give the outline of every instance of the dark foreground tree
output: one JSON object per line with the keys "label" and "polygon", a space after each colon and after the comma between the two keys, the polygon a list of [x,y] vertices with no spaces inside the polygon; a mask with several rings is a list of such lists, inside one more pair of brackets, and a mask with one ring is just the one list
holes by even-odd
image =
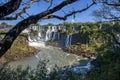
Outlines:
{"label": "dark foreground tree", "polygon": [[[26,10],[31,7],[32,3],[37,2],[41,2],[42,0],[36,0],[31,0],[27,3],[24,3],[26,5],[22,6],[21,6],[23,3],[25,1],[21,0],[9,0],[9,1],[2,5],[0,5],[0,20],[14,20],[18,18],[19,17],[20,17],[24,20],[22,20],[14,26],[11,30],[7,32],[5,36],[0,42],[0,57],[6,53],[6,52],[11,46],[14,41],[21,32],[31,24],[36,23],[40,20],[42,19],[46,19],[55,18],[62,20],[66,20],[67,18],[68,17],[75,14],[76,13],[80,13],[86,10],[95,4],[95,1],[93,0],[91,0],[91,4],[88,4],[85,8],[78,10],[70,10],[72,11],[63,15],[65,16],[54,15],[52,14],[58,11],[62,11],[61,9],[66,6],[68,6],[68,5],[76,2],[80,0],[62,0],[61,3],[60,3],[57,5],[51,8],[52,4],[55,1],[53,0],[43,0],[44,1],[48,2],[50,3],[50,7],[49,5],[48,8],[42,12],[39,13],[34,15],[29,15]],[[15,13],[15,11],[19,9],[20,7],[20,6],[22,7],[21,11],[16,13],[17,14],[15,16],[11,16],[9,15]],[[24,18],[22,15],[23,13],[28,15],[30,17]]]}

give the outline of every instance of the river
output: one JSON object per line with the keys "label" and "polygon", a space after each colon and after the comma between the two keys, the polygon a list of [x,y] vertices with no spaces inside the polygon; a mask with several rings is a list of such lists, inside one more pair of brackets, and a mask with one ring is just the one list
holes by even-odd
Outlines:
{"label": "river", "polygon": [[17,61],[13,61],[8,64],[13,68],[15,68],[19,65],[20,65],[24,68],[28,66],[29,65],[32,69],[36,68],[36,67],[40,60],[49,60],[49,62],[47,64],[47,68],[51,69],[52,68],[56,65],[59,67],[69,66],[78,64],[82,65],[86,65],[87,61],[88,60],[84,58],[76,55],[64,52],[59,48],[58,47],[47,46],[39,48],[41,49],[39,53],[34,56],[25,58]]}

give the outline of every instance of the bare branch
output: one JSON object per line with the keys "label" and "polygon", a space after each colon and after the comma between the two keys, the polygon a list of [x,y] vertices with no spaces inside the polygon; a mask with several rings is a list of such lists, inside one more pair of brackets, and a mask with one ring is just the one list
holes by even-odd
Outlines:
{"label": "bare branch", "polygon": [[19,16],[23,19],[25,18],[21,15],[24,13],[28,15],[29,16],[30,16],[26,11],[26,9],[30,8],[31,5],[35,2],[39,2],[41,0],[31,0],[29,4],[23,8],[20,12],[16,13],[16,16],[14,17],[4,17],[0,18],[0,20],[16,20],[18,17]]}
{"label": "bare branch", "polygon": [[71,12],[67,14],[63,17],[56,15],[50,15],[43,17],[43,19],[47,19],[56,18],[62,20],[66,20],[67,18],[68,17],[77,13],[80,13],[88,9],[95,4],[94,2],[92,3],[88,6],[87,7],[80,10],[74,11]]}
{"label": "bare branch", "polygon": [[109,6],[117,6],[115,7],[120,6],[120,0],[91,0],[94,1],[96,3],[102,3]]}
{"label": "bare branch", "polygon": [[23,13],[28,14],[26,15],[30,15],[25,11],[30,8],[31,5],[35,2],[39,2],[41,0],[31,0],[29,4],[23,8],[20,12],[16,14],[16,17],[20,16],[23,20],[25,18],[21,16]]}
{"label": "bare branch", "polygon": [[51,5],[52,7],[53,1],[54,0],[51,0],[50,3],[49,8],[48,6],[47,10],[50,9]]}
{"label": "bare branch", "polygon": [[20,6],[20,3],[23,1],[21,0],[11,0],[2,6],[0,6],[0,19],[3,18],[3,17],[8,15],[12,13],[17,10]]}
{"label": "bare branch", "polygon": [[16,20],[17,18],[17,16],[13,17],[4,17],[0,19],[1,20]]}
{"label": "bare branch", "polygon": [[120,6],[120,3],[114,3],[102,2],[103,3],[110,6]]}
{"label": "bare branch", "polygon": [[[120,21],[120,13],[119,15],[120,11],[120,6],[116,6],[117,3],[118,4],[120,4],[120,2],[117,0],[109,0],[111,1],[105,0],[100,0],[99,4],[100,3],[103,3],[102,8],[98,10],[95,10],[92,15],[96,17],[96,19],[98,19],[104,21]],[[111,4],[115,4],[116,5],[113,5]]]}

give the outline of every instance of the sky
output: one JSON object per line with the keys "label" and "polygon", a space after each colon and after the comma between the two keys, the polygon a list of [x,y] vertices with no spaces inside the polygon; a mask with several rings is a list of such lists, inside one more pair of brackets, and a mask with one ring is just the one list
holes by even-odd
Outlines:
{"label": "sky", "polygon": [[[57,24],[65,22],[95,22],[94,18],[95,17],[91,15],[93,11],[100,8],[100,7],[99,3],[98,5],[95,5],[90,8],[87,10],[81,13],[77,13],[75,18],[74,20],[73,16],[68,17],[66,21],[64,21],[56,19],[38,20],[40,21],[38,23],[42,25],[50,23],[55,24]],[[63,8],[61,8],[63,9],[54,13],[56,15],[63,16],[68,13],[74,9],[75,10],[83,9],[84,8],[91,3],[92,0],[78,0],[78,1]],[[43,0],[42,0],[39,2],[33,3],[31,6],[31,8],[27,9],[27,11],[29,14],[30,15],[34,15],[46,10],[47,10],[47,9],[50,4],[51,3],[47,3]],[[16,24],[22,20],[20,17],[16,20],[6,21],[3,22],[8,22],[6,23],[14,25]],[[62,2],[64,0],[53,0],[53,5],[50,7],[52,8]],[[20,9],[17,11],[15,12],[19,12],[22,7],[26,5],[21,5]],[[25,18],[29,17],[25,14],[21,15],[25,17],[23,18]],[[28,2],[29,0],[23,0],[25,4],[25,1]],[[14,16],[15,13],[14,13],[9,16]],[[2,22],[4,21],[0,21],[0,23]]]}

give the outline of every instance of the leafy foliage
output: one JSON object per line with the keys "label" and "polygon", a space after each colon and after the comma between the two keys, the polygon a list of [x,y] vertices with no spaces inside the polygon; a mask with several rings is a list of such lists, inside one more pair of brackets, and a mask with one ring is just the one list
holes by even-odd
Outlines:
{"label": "leafy foliage", "polygon": [[[104,36],[105,41],[97,50],[98,54],[97,59],[92,62],[95,66],[95,68],[88,74],[87,79],[90,80],[119,80],[120,78],[119,74],[120,76],[120,46],[116,46],[115,44],[117,43],[113,40],[115,39],[108,33],[112,32],[111,28],[112,29],[114,30],[115,28],[116,27],[108,26],[105,30],[104,28],[105,33],[104,31],[105,36],[104,34],[105,38]],[[114,32],[113,34],[119,33],[117,32],[119,31],[114,31]]]}

